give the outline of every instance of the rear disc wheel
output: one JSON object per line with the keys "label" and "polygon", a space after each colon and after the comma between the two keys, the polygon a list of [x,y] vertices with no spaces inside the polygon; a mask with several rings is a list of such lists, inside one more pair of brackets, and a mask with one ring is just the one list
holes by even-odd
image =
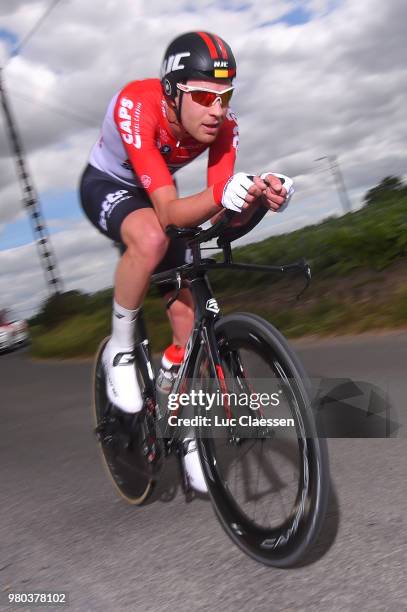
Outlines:
{"label": "rear disc wheel", "polygon": [[[99,347],[95,361],[93,388],[93,396],[92,409],[95,426],[95,432],[98,439],[104,465],[118,493],[130,504],[141,505],[147,501],[155,486],[161,461],[162,446],[158,439],[152,441],[150,436],[152,424],[150,419],[150,428],[147,427],[147,418],[145,406],[141,412],[135,415],[129,415],[118,409],[107,398],[105,373],[102,360],[102,354],[108,339],[107,337]],[[157,455],[152,459],[151,450],[156,451]]]}

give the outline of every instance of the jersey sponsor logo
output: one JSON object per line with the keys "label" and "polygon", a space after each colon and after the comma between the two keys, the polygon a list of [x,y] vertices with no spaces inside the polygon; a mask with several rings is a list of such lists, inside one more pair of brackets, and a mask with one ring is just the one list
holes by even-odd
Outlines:
{"label": "jersey sponsor logo", "polygon": [[135,147],[138,149],[142,148],[141,147],[140,124],[140,118],[141,114],[142,104],[141,102],[138,102],[134,111],[134,123],[135,143]]}
{"label": "jersey sponsor logo", "polygon": [[[121,135],[124,142],[129,145],[134,144],[135,148],[141,149],[140,122],[140,118],[142,103],[139,101],[134,109],[134,103],[130,98],[122,97],[120,101],[119,110],[118,109],[119,126],[121,131]],[[134,125],[132,125],[132,115],[130,111],[134,110]]]}
{"label": "jersey sponsor logo", "polygon": [[183,52],[173,55],[169,55],[168,60],[164,60],[162,65],[161,74],[162,77],[170,72],[176,71],[177,70],[181,70],[185,68],[185,65],[180,63],[182,59],[191,56],[190,52]]}
{"label": "jersey sponsor logo", "polygon": [[140,178],[142,186],[146,189],[151,185],[152,180],[150,176],[145,174],[143,174]]}
{"label": "jersey sponsor logo", "polygon": [[167,131],[160,127],[159,134],[160,134],[159,137],[162,142],[167,142],[169,139],[169,135]]}
{"label": "jersey sponsor logo", "polygon": [[119,126],[122,132],[122,138],[126,144],[133,144],[133,139],[131,127],[131,115],[129,111],[133,109],[134,105],[133,101],[125,97],[121,97],[120,104],[118,112],[119,122]]}
{"label": "jersey sponsor logo", "polygon": [[103,202],[102,201],[101,211],[99,219],[99,224],[101,228],[107,231],[107,220],[118,203],[119,203],[130,198],[128,190],[121,189],[111,193],[107,194]]}
{"label": "jersey sponsor logo", "polygon": [[206,310],[212,312],[216,314],[218,314],[220,311],[218,304],[215,298],[212,298],[208,300],[206,304]]}

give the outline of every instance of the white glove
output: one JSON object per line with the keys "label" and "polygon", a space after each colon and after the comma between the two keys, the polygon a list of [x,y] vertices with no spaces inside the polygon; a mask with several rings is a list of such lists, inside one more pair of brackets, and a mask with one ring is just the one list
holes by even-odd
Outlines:
{"label": "white glove", "polygon": [[248,174],[241,172],[232,175],[225,185],[223,192],[221,203],[224,208],[241,213],[243,205],[245,204],[245,199],[248,189],[255,183],[250,179]]}
{"label": "white glove", "polygon": [[266,172],[260,175],[261,180],[265,180],[270,173],[280,179],[283,185],[287,192],[286,198],[284,202],[279,209],[272,212],[282,212],[287,207],[290,200],[295,191],[294,187],[294,183],[292,179],[284,175],[273,172]]}

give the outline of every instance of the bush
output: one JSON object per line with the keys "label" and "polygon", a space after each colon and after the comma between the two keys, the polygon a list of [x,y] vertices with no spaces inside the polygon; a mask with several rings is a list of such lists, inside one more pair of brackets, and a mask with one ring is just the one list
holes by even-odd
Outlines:
{"label": "bush", "polygon": [[79,291],[74,290],[66,292],[54,294],[46,300],[39,314],[31,320],[31,324],[41,325],[46,329],[51,329],[74,316],[82,314],[86,309],[89,300],[89,296]]}
{"label": "bush", "polygon": [[38,328],[32,334],[32,340],[31,351],[33,355],[43,358],[66,358],[93,355],[101,341],[104,337],[110,334],[110,328],[111,314],[110,308],[90,315],[77,315],[50,330],[46,331],[44,327]]}
{"label": "bush", "polygon": [[371,189],[367,192],[364,198],[365,203],[369,205],[375,203],[379,202],[389,195],[398,195],[404,191],[405,191],[405,186],[402,181],[400,177],[392,176],[386,176],[378,185]]}

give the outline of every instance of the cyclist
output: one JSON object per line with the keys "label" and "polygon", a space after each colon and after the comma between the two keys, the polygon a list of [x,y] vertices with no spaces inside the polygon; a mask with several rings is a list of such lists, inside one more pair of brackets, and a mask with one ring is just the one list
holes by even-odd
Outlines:
{"label": "cyclist", "polygon": [[[108,397],[119,409],[133,414],[142,408],[142,399],[133,364],[134,334],[136,320],[153,274],[185,263],[185,242],[181,239],[169,240],[165,233],[166,225],[195,226],[222,213],[223,208],[243,213],[239,218],[248,218],[259,204],[276,211],[286,204],[290,195],[277,177],[269,172],[252,178],[242,172],[233,174],[238,142],[237,118],[229,109],[236,69],[236,63],[230,46],[218,36],[207,32],[190,32],[179,36],[167,47],[162,66],[161,79],[149,79],[130,82],[114,96],[109,105],[104,119],[100,138],[92,149],[88,163],[81,180],[80,191],[82,206],[89,219],[103,234],[126,247],[116,269],[111,336],[103,355]],[[180,363],[193,324],[194,306],[190,290],[185,286],[168,312],[173,332],[173,344],[165,353],[169,362]],[[193,160],[208,149],[207,188],[201,192],[184,198],[178,197],[173,173]],[[189,441],[186,450],[185,464],[192,486],[199,490],[206,490],[194,441]],[[166,302],[174,292],[171,285],[160,289]]]}

